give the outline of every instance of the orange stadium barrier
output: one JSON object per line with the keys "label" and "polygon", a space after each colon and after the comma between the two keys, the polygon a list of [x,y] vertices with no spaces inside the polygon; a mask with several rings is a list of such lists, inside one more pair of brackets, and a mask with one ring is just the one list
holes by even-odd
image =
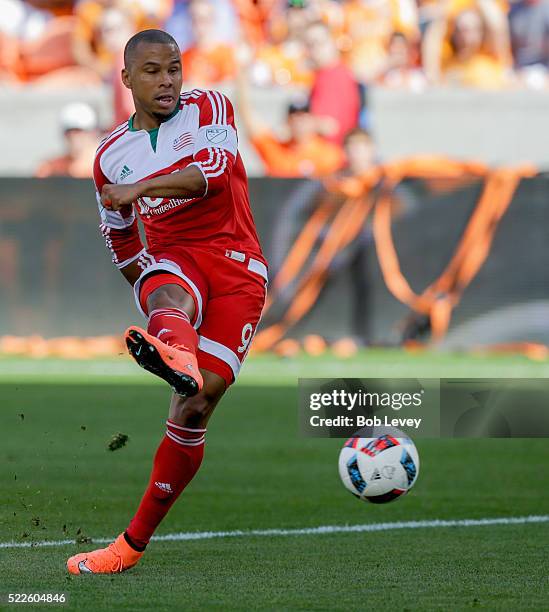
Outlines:
{"label": "orange stadium barrier", "polygon": [[256,351],[268,350],[298,321],[311,309],[323,286],[329,265],[336,255],[350,243],[359,233],[372,207],[372,199],[357,198],[346,200],[332,220],[329,230],[313,262],[307,275],[301,282],[291,305],[281,323],[272,326],[258,333],[254,342],[254,347]]}
{"label": "orange stadium barrier", "polygon": [[[401,270],[391,232],[391,203],[390,196],[386,191],[376,205],[373,227],[377,253],[385,282],[392,294],[416,312],[428,315],[431,325],[432,339],[436,341],[444,336],[449,326],[452,310],[459,302],[462,293],[472,280],[486,259],[499,221],[506,212],[521,178],[534,175],[536,171],[531,166],[518,168],[503,168],[484,172],[484,188],[481,196],[452,258],[441,275],[420,294],[414,292],[406,280]],[[412,166],[404,165],[400,171],[393,167],[389,172],[392,187],[406,176],[425,176],[422,172],[429,171],[430,162],[418,166],[418,160],[414,160]],[[472,169],[469,164],[464,164],[463,172],[470,173]],[[411,174],[414,169],[417,173]]]}
{"label": "orange stadium barrier", "polygon": [[[478,272],[487,258],[499,222],[505,213],[522,178],[534,176],[537,170],[530,165],[513,168],[490,169],[484,163],[462,162],[440,157],[418,157],[379,167],[381,185],[377,194],[370,176],[363,182],[360,194],[346,200],[329,220],[329,203],[325,202],[315,210],[299,235],[273,282],[274,293],[269,302],[269,308],[280,292],[302,271],[303,275],[290,305],[281,320],[258,333],[254,343],[254,350],[259,352],[272,349],[297,322],[311,309],[323,286],[330,263],[360,232],[369,215],[373,211],[373,231],[378,259],[386,286],[393,296],[417,313],[428,316],[433,343],[442,339],[448,330],[453,309],[457,306],[464,291]],[[447,179],[465,181],[471,177],[483,178],[484,184],[482,193],[451,259],[441,274],[421,293],[414,292],[401,269],[391,230],[395,209],[393,195],[398,184],[406,178]],[[349,193],[349,179],[338,184],[331,183],[326,186],[332,192]],[[325,236],[312,263],[304,270],[306,263],[323,229]],[[353,190],[356,191],[356,179],[351,179]]]}

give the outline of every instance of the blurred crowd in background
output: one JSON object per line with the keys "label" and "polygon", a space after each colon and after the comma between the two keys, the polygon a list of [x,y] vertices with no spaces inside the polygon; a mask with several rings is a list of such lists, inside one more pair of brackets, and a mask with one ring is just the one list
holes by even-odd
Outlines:
{"label": "blurred crowd in background", "polygon": [[[491,90],[514,89],[549,89],[549,0],[77,0],[0,0],[0,87],[25,87],[29,84],[48,89],[95,87],[104,84],[112,85],[114,112],[113,126],[125,120],[134,111],[130,94],[119,81],[124,44],[135,31],[160,27],[171,33],[180,45],[185,82],[194,87],[236,87],[235,101],[243,128],[264,163],[266,174],[274,176],[322,176],[344,166],[344,148],[346,137],[360,127],[368,138],[367,88],[377,86],[420,92],[430,87],[464,87]],[[74,162],[70,152],[87,152],[97,140],[100,127],[93,108],[73,105],[62,110],[61,125],[67,139],[67,157],[50,161],[38,169],[39,177],[54,174],[89,175],[88,154]],[[287,138],[282,141],[263,125],[260,109],[250,106],[248,94],[250,88],[280,87],[303,93],[288,105]]]}
{"label": "blurred crowd in background", "polygon": [[392,87],[422,88],[430,84],[450,84],[486,88],[521,87],[546,88],[549,59],[549,2],[541,0],[78,0],[0,0],[0,81],[24,84],[38,79],[45,84],[91,84],[110,80],[121,64],[121,50],[130,35],[141,29],[164,28],[174,36],[181,48],[186,80],[199,86],[235,79],[243,62],[254,86],[268,85],[313,87],[319,69],[335,54],[360,84],[380,83]]}

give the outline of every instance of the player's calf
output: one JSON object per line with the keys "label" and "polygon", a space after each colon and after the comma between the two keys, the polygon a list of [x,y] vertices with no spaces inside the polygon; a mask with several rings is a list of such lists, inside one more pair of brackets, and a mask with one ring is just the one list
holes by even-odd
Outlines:
{"label": "player's calf", "polygon": [[226,383],[224,379],[216,374],[206,370],[202,371],[204,383],[202,390],[196,395],[188,398],[184,398],[175,394],[172,398],[170,409],[170,420],[180,426],[191,428],[205,428],[216,406],[225,392],[226,388]]}
{"label": "player's calf", "polygon": [[137,512],[130,523],[125,533],[127,539],[138,552],[144,550],[156,528],[175,501],[197,472],[203,459],[207,422],[225,390],[225,380],[209,371],[204,371],[204,387],[196,396],[184,399],[176,395],[172,401],[165,435],[155,455],[150,481]]}

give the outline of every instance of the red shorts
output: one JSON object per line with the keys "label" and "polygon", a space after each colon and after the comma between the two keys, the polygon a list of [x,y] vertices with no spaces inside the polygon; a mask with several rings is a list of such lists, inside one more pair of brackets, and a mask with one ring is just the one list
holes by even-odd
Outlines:
{"label": "red shorts", "polygon": [[134,287],[137,307],[144,317],[148,317],[146,304],[149,290],[141,291],[143,280],[152,273],[169,273],[177,277],[178,283],[190,293],[195,303],[195,313],[192,322],[199,336],[199,349],[197,355],[199,367],[213,372],[224,378],[229,386],[234,381],[247,354],[265,303],[267,280],[267,268],[263,262],[240,252],[229,250],[220,252],[198,247],[177,246],[166,248],[152,248],[140,257],[139,263],[144,269]]}

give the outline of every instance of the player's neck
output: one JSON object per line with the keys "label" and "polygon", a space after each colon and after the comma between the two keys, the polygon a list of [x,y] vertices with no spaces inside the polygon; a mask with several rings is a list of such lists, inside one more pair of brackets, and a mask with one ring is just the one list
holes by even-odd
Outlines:
{"label": "player's neck", "polygon": [[130,128],[133,130],[142,130],[151,131],[159,128],[162,123],[164,123],[176,115],[179,110],[179,105],[177,104],[171,113],[164,117],[159,118],[138,107],[136,108],[136,112],[130,119]]}
{"label": "player's neck", "polygon": [[134,130],[145,130],[150,131],[158,128],[162,122],[157,118],[142,111],[136,110],[136,112],[132,118],[132,126]]}

